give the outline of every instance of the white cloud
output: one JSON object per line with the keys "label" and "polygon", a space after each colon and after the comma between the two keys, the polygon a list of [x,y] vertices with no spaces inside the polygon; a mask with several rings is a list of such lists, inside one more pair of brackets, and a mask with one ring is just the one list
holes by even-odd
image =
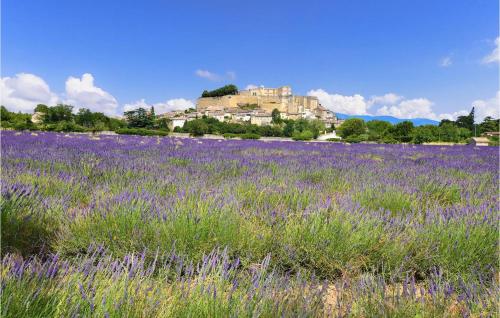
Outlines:
{"label": "white cloud", "polygon": [[368,107],[372,106],[373,105],[393,105],[403,99],[403,97],[393,93],[387,93],[387,94],[380,96],[372,96],[368,101]]}
{"label": "white cloud", "polygon": [[491,53],[483,58],[482,61],[483,64],[496,63],[500,62],[500,37],[497,37],[495,40],[495,47]]}
{"label": "white cloud", "polygon": [[208,70],[199,69],[195,71],[195,75],[202,78],[215,82],[226,80],[227,80],[231,81],[236,79],[236,73],[233,71],[228,71],[223,75],[219,75],[219,74],[208,71]]}
{"label": "white cloud", "polygon": [[145,102],[145,99],[140,99],[140,100],[130,103],[124,104],[123,109],[124,112],[134,110],[140,108],[148,109],[152,106]]}
{"label": "white cloud", "polygon": [[378,115],[382,115],[391,116],[399,118],[409,119],[418,118],[425,118],[435,120],[447,119],[452,120],[456,120],[458,116],[467,115],[469,112],[465,110],[461,110],[451,113],[445,113],[437,114],[433,111],[432,107],[434,103],[426,98],[418,98],[414,99],[402,100],[399,104],[390,106],[385,105],[377,110],[376,113]]}
{"label": "white cloud", "polygon": [[346,96],[338,94],[330,94],[322,89],[308,91],[307,95],[312,96],[316,96],[321,104],[334,112],[348,114],[363,115],[367,114],[368,105],[363,96],[356,94],[352,96]]}
{"label": "white cloud", "polygon": [[220,76],[214,73],[207,71],[209,70],[203,70],[199,69],[195,71],[195,74],[199,77],[207,79],[211,81],[218,81],[220,80]]}
{"label": "white cloud", "polygon": [[454,112],[450,114],[451,113],[447,113],[439,114],[438,117],[441,121],[441,119],[455,120],[460,116],[468,115],[469,113],[468,111],[464,110],[459,110],[461,111]]}
{"label": "white cloud", "polygon": [[182,98],[177,98],[175,99],[170,99],[163,103],[158,103],[154,104],[155,110],[158,114],[174,110],[184,110],[190,108],[195,108],[195,104],[190,100],[189,100]]}
{"label": "white cloud", "polygon": [[440,65],[442,67],[448,67],[452,65],[453,63],[452,58],[449,56],[447,56],[442,59],[441,58]]}
{"label": "white cloud", "polygon": [[128,111],[136,109],[141,107],[142,108],[148,109],[153,106],[156,114],[161,114],[169,111],[178,110],[184,110],[190,108],[194,108],[195,104],[190,100],[182,98],[177,98],[175,99],[171,99],[164,102],[160,102],[152,104],[147,104],[145,100],[146,99],[142,99],[129,104],[125,104],[123,108],[124,111]]}
{"label": "white cloud", "polygon": [[42,104],[53,105],[58,103],[58,96],[50,90],[50,88],[44,80],[36,75],[24,73],[20,73],[12,77],[5,77],[0,79],[0,90],[1,104],[11,111],[32,112],[37,104]]}
{"label": "white cloud", "polygon": [[[95,112],[102,112],[108,115],[117,115],[118,111],[119,105],[115,97],[101,88],[95,86],[92,74],[87,73],[83,74],[81,78],[73,77],[69,77],[66,81],[66,90],[65,94],[58,95],[52,92],[46,82],[41,78],[32,74],[20,73],[13,77],[5,77],[0,79],[0,90],[1,104],[11,111],[32,112],[37,104],[55,105],[60,102],[74,106],[74,112],[81,108],[87,108]],[[144,99],[132,103],[126,104],[122,107],[125,111],[135,109],[140,107],[147,108],[154,106],[155,110],[158,114],[173,110],[183,110],[189,108],[196,107],[192,100],[181,98],[176,98],[161,102],[148,105]]]}
{"label": "white cloud", "polygon": [[475,107],[475,118],[476,122],[481,122],[485,117],[490,116],[496,119],[500,118],[500,89],[494,97],[489,99],[483,100],[479,99],[472,102],[472,106]]}
{"label": "white cloud", "polygon": [[257,88],[259,86],[252,84],[248,84],[245,88],[245,90],[248,90]]}
{"label": "white cloud", "polygon": [[96,112],[102,112],[106,114],[113,115],[117,113],[118,103],[116,99],[109,93],[94,85],[94,77],[89,73],[84,73],[81,78],[69,77],[66,82],[66,98],[65,103],[74,105],[76,109],[84,107]]}
{"label": "white cloud", "polygon": [[377,115],[386,115],[395,117],[400,118],[422,118],[437,119],[438,117],[432,110],[433,102],[425,98],[415,98],[417,99],[402,100],[398,105],[390,106],[383,106],[377,110]]}

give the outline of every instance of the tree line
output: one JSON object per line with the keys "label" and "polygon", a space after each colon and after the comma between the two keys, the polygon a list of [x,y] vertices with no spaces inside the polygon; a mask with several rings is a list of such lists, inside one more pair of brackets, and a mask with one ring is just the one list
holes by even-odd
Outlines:
{"label": "tree line", "polygon": [[210,91],[204,90],[202,93],[201,97],[219,97],[227,95],[235,95],[238,93],[238,89],[236,85],[230,84],[231,85],[226,85],[217,89]]}
{"label": "tree line", "polygon": [[404,121],[394,125],[388,122],[379,120],[374,120],[366,122],[362,119],[354,118],[349,119],[339,126],[337,130],[338,135],[348,142],[364,142],[368,141],[382,143],[410,143],[419,144],[431,142],[446,142],[463,143],[468,141],[471,137],[478,136],[485,132],[499,131],[499,126],[500,120],[487,117],[479,124],[475,124],[475,111],[473,107],[469,115],[464,116],[460,116],[454,121],[445,119],[440,122],[438,126],[432,125],[424,125],[415,127],[411,121]]}
{"label": "tree line", "polygon": [[73,112],[74,107],[70,105],[60,104],[53,106],[49,106],[40,104],[35,107],[34,111],[37,119],[34,123],[32,120],[32,115],[28,114],[11,112],[3,106],[0,107],[1,124],[3,128],[11,128],[19,130],[40,130],[62,132],[81,132],[92,131],[115,130],[125,126],[127,124],[122,120],[106,116],[105,114],[98,112],[92,112],[88,109],[84,108],[79,109],[77,113]]}
{"label": "tree line", "polygon": [[[39,104],[34,110],[38,120],[34,124],[31,114],[17,113],[8,111],[4,106],[0,107],[1,127],[19,130],[41,130],[61,132],[81,132],[114,131],[121,134],[156,135],[168,135],[170,119],[156,115],[153,106],[148,110],[141,108],[124,112],[124,119],[110,117],[100,112],[93,112],[83,107],[74,113],[73,106],[61,104],[54,106]],[[500,120],[487,117],[479,124],[474,123],[475,112],[473,108],[468,115],[458,117],[456,121],[442,120],[437,126],[433,125],[414,126],[411,121],[404,121],[394,125],[386,121],[374,120],[366,122],[362,119],[352,118],[347,120],[337,128],[336,132],[344,141],[352,143],[365,142],[390,143],[413,143],[418,144],[430,142],[447,142],[462,143],[467,141],[474,136],[480,136],[483,132],[499,131]],[[300,119],[296,120],[282,119],[279,111],[275,108],[272,113],[272,120],[271,125],[260,126],[248,123],[232,123],[205,116],[190,121],[186,121],[183,127],[175,127],[174,132],[188,133],[194,136],[202,136],[206,134],[217,134],[232,137],[238,137],[255,139],[263,136],[268,137],[287,137],[296,140],[309,140],[316,139],[321,133],[333,131],[336,127],[325,128],[323,121]],[[195,109],[187,109],[185,113],[192,113]],[[493,142],[497,142],[498,138],[493,137]]]}
{"label": "tree line", "polygon": [[[11,112],[3,106],[0,107],[1,128],[9,128],[19,130],[37,130],[61,132],[85,132],[114,131],[118,133],[149,135],[165,135],[169,132],[168,125],[168,119],[156,116],[152,106],[149,111],[143,108],[139,108],[131,111],[124,112],[124,119],[110,117],[100,112],[93,112],[86,108],[81,108],[74,114],[74,107],[70,105],[60,104],[53,106],[48,106],[43,104],[39,104],[34,108],[35,115]],[[35,116],[37,119],[33,122]]]}

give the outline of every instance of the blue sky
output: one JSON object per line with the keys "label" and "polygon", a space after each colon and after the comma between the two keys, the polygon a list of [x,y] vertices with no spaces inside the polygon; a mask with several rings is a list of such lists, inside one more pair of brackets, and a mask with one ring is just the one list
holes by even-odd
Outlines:
{"label": "blue sky", "polygon": [[2,104],[16,110],[29,110],[32,104],[39,102],[69,102],[77,106],[119,114],[126,108],[155,103],[162,110],[187,107],[196,100],[202,90],[232,83],[243,89],[249,84],[271,86],[291,85],[295,93],[316,95],[324,105],[336,111],[351,113],[389,114],[399,117],[422,117],[441,118],[469,110],[472,104],[479,105],[480,112],[498,116],[499,67],[498,60],[499,10],[497,0],[431,1],[355,1],[210,1],[25,1],[3,0],[1,18]]}

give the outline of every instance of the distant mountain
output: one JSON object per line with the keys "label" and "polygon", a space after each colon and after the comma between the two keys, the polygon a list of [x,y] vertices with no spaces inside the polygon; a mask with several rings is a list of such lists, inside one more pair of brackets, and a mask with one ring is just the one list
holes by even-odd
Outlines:
{"label": "distant mountain", "polygon": [[360,115],[349,115],[340,113],[336,113],[337,118],[342,119],[356,118],[360,118],[366,121],[379,120],[385,121],[389,122],[393,124],[396,124],[403,121],[412,121],[415,126],[426,125],[437,125],[440,123],[437,121],[433,120],[424,118],[402,119],[391,116],[382,116]]}

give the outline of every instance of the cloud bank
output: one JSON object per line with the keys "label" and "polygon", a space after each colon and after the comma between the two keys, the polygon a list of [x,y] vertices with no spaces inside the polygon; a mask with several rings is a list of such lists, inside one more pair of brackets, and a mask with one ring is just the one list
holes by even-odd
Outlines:
{"label": "cloud bank", "polygon": [[[352,115],[373,115],[390,116],[407,119],[422,118],[426,118],[436,120],[446,119],[455,120],[458,116],[467,115],[470,110],[461,110],[451,113],[436,113],[433,108],[434,102],[424,97],[408,99],[400,95],[393,93],[389,93],[378,96],[372,96],[368,99],[359,94],[349,95],[343,95],[336,93],[330,93],[322,89],[315,89],[308,92],[307,95],[317,97],[322,105],[334,112]],[[476,106],[476,121],[482,121],[487,115],[495,118],[499,118],[500,98],[500,90],[493,98],[482,100],[477,100],[471,103],[468,109]]]}
{"label": "cloud bank", "polygon": [[0,81],[0,92],[1,104],[13,111],[32,112],[34,108],[37,104],[46,104],[53,105],[59,103],[59,98],[56,94],[52,92],[48,84],[41,78],[32,74],[20,73],[12,77],[3,77]]}
{"label": "cloud bank", "polygon": [[[127,111],[141,107],[148,108],[154,105],[156,113],[160,114],[174,110],[182,110],[195,107],[195,103],[189,99],[181,98],[176,98],[150,104],[144,99],[124,104],[122,108],[116,98],[110,93],[96,85],[92,74],[86,73],[79,77],[69,76],[65,83],[65,92],[60,94],[53,92],[45,81],[40,77],[33,74],[19,73],[12,77],[6,77],[0,78],[0,90],[1,104],[5,106],[11,111],[32,112],[37,104],[54,105],[58,103],[65,103],[75,106],[75,110],[82,108],[88,108],[93,111],[113,115],[121,115],[122,110]],[[469,110],[464,109],[451,113],[436,113],[433,108],[435,104],[430,100],[423,97],[409,99],[395,93],[388,93],[381,95],[376,95],[366,98],[360,94],[348,95],[328,92],[320,88],[311,90],[306,95],[317,97],[322,105],[335,112],[353,115],[388,115],[400,118],[427,118],[436,120],[445,119],[455,119],[459,116],[468,114]],[[500,118],[500,90],[494,97],[475,100],[466,109],[476,107],[476,121],[482,121],[487,115],[496,118]],[[246,89],[258,86],[249,84]]]}
{"label": "cloud bank", "polygon": [[482,121],[485,117],[489,116],[496,119],[500,118],[500,89],[494,97],[487,99],[483,100],[481,99],[473,101],[471,106],[475,106],[475,114],[476,122]]}
{"label": "cloud bank", "polygon": [[[94,112],[101,112],[111,116],[121,115],[122,108],[116,98],[110,93],[95,84],[94,76],[88,72],[79,77],[69,76],[65,83],[65,92],[60,94],[53,92],[45,81],[37,75],[25,73],[19,73],[12,77],[4,77],[0,79],[0,92],[1,104],[11,111],[18,112],[18,111],[31,113],[38,104],[54,105],[61,103],[72,105],[75,112],[82,108],[87,108]],[[125,111],[141,107],[149,107],[154,106],[156,113],[160,114],[172,110],[180,110],[195,107],[193,101],[182,98],[177,98],[151,104],[147,104],[145,99],[123,105]]]}
{"label": "cloud bank", "polygon": [[358,94],[348,96],[337,94],[331,94],[322,89],[316,89],[308,92],[307,95],[310,96],[316,96],[321,104],[334,112],[349,114],[364,115],[368,114],[368,105],[364,97]]}
{"label": "cloud bank", "polygon": [[67,99],[63,102],[66,104],[75,105],[76,108],[84,107],[96,112],[102,112],[109,115],[113,115],[116,114],[118,107],[118,102],[114,96],[100,88],[94,85],[94,77],[89,73],[84,73],[81,78],[69,77],[66,81],[65,87]]}

